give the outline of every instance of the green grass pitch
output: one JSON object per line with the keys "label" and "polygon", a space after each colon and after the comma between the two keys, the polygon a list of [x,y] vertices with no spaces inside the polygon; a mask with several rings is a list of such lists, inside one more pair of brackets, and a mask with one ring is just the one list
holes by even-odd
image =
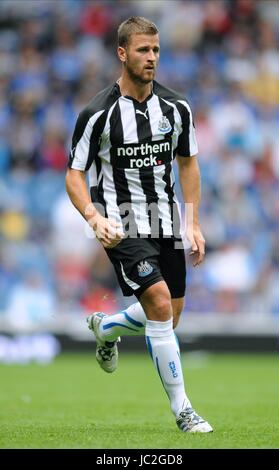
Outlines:
{"label": "green grass pitch", "polygon": [[176,426],[158,376],[148,354],[125,354],[120,352],[119,369],[113,374],[105,374],[94,361],[94,354],[63,354],[48,366],[30,365],[26,366],[10,365],[0,365],[0,448],[68,448],[128,449],[137,448],[145,449],[230,448],[279,448],[279,355],[275,353],[263,355],[211,355],[188,353],[182,355],[186,387],[194,408],[214,426],[214,433],[203,435],[182,433]]}

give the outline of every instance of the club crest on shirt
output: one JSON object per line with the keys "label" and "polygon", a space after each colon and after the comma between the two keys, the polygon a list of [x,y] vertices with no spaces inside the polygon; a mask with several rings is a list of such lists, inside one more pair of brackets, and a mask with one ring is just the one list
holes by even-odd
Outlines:
{"label": "club crest on shirt", "polygon": [[162,133],[164,134],[170,132],[172,129],[171,125],[167,117],[162,115],[162,116],[159,121],[158,126],[158,130]]}
{"label": "club crest on shirt", "polygon": [[144,277],[152,273],[153,271],[153,267],[150,265],[148,261],[141,261],[137,266],[139,276],[142,277]]}

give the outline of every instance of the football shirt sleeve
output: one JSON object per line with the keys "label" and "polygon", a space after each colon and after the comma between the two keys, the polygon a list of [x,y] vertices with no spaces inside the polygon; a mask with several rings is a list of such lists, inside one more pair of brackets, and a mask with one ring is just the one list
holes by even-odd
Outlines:
{"label": "football shirt sleeve", "polygon": [[176,152],[179,156],[184,157],[188,157],[196,155],[198,152],[198,148],[195,130],[192,113],[189,104],[185,101],[179,100],[177,103],[177,108],[181,117],[181,132],[178,139],[178,143]]}
{"label": "football shirt sleeve", "polygon": [[99,134],[97,131],[98,126],[97,125],[98,119],[103,112],[103,110],[91,115],[86,111],[82,111],[79,115],[76,124],[72,139],[72,145],[70,153],[68,167],[72,169],[83,171],[88,171],[93,162],[94,148],[98,146],[98,142]]}

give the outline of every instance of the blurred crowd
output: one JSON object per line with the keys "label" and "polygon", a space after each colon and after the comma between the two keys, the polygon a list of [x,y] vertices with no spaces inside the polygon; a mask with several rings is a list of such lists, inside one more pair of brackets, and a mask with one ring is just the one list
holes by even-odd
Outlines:
{"label": "blurred crowd", "polygon": [[103,249],[86,228],[84,221],[71,205],[65,192],[64,180],[73,129],[79,111],[94,95],[119,77],[120,67],[116,55],[117,28],[120,22],[132,15],[145,16],[155,22],[160,30],[161,54],[157,80],[179,92],[187,98],[193,109],[198,140],[203,190],[201,220],[207,244],[207,256],[203,266],[194,270],[188,263],[188,293],[185,311],[227,314],[238,312],[269,315],[279,315],[279,2],[275,0],[187,0],[101,1],[61,0],[56,2],[47,0],[2,0],[0,4],[0,311],[18,322],[35,324],[60,314],[81,315],[93,310],[112,312],[125,305],[112,268]]}

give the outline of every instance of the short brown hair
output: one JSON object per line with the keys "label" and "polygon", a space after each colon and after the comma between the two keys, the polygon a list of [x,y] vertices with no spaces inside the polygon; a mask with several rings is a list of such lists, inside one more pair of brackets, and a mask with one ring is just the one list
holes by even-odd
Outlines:
{"label": "short brown hair", "polygon": [[154,35],[158,34],[158,30],[155,24],[143,17],[138,16],[134,16],[129,18],[120,24],[118,31],[118,45],[121,47],[125,47],[128,45],[131,34],[141,34]]}

